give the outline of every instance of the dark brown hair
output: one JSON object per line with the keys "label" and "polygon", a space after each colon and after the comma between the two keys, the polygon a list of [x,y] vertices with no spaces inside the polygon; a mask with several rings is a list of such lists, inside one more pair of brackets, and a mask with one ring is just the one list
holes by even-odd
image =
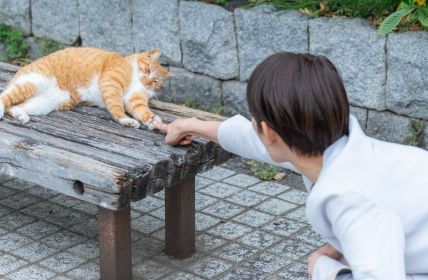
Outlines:
{"label": "dark brown hair", "polygon": [[348,134],[349,106],[344,86],[341,78],[335,67],[326,57],[307,54],[298,54],[287,52],[282,52],[270,56],[257,66],[250,77],[247,88],[247,99],[251,113],[260,127],[260,123],[264,121],[281,136],[285,143],[292,149],[305,156],[322,155],[327,147],[342,136]]}

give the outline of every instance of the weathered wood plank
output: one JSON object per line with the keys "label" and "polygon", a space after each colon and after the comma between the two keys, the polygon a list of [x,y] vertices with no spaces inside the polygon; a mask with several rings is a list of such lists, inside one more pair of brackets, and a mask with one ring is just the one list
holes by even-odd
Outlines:
{"label": "weathered wood plank", "polygon": [[10,134],[0,129],[1,134],[0,141],[0,157],[3,162],[7,162],[16,166],[37,172],[40,172],[55,177],[72,180],[78,180],[85,184],[91,185],[100,190],[112,193],[121,193],[124,189],[132,186],[132,180],[127,176],[127,171],[92,159],[60,149],[45,145],[33,139],[26,138]]}
{"label": "weathered wood plank", "polygon": [[0,174],[4,174],[9,176],[27,181],[64,194],[90,203],[102,207],[114,210],[122,208],[129,202],[129,192],[124,192],[120,194],[110,194],[105,192],[99,191],[88,185],[83,185],[83,193],[76,191],[75,185],[76,181],[52,176],[48,174],[19,167],[0,159]]}
{"label": "weathered wood plank", "polygon": [[39,132],[39,131],[32,130],[17,126],[12,125],[6,121],[0,121],[0,131],[4,131],[10,134],[32,139],[44,144],[78,154],[84,156],[89,157],[107,164],[128,170],[132,173],[133,170],[137,170],[141,172],[146,172],[150,171],[152,166],[144,162],[119,155],[110,153],[99,149],[66,140]]}

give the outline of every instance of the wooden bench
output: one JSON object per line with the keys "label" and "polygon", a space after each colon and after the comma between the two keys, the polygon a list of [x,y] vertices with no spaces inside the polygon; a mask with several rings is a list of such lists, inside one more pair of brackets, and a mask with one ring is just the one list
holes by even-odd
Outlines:
{"label": "wooden bench", "polygon": [[[82,107],[70,112],[55,112],[45,116],[32,116],[32,120],[24,125],[7,116],[0,123],[0,173],[28,181],[78,199],[97,205],[99,209],[99,228],[101,279],[132,279],[130,202],[140,200],[147,196],[165,189],[165,249],[167,254],[180,258],[189,257],[195,250],[195,175],[229,159],[230,155],[216,144],[203,139],[196,139],[192,145],[181,147],[170,147],[164,143],[164,135],[158,132],[141,129],[126,128],[114,122],[106,110],[90,107]],[[223,120],[221,116],[158,101],[151,101],[151,107],[164,121],[169,122],[177,118],[194,116],[207,120]],[[5,89],[7,82],[19,68],[8,64],[0,63],[0,92]]]}

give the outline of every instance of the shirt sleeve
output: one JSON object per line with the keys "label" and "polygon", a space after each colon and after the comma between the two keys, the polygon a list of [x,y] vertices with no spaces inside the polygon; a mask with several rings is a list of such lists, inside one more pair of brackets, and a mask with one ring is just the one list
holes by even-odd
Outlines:
{"label": "shirt sleeve", "polygon": [[[327,199],[325,203],[325,211],[326,217],[331,225],[333,233],[342,248],[343,254],[349,264],[352,274],[352,278],[343,278],[345,279],[366,280],[383,279],[398,280],[406,279],[405,270],[405,261],[404,256],[405,240],[403,227],[401,221],[398,216],[387,210],[376,205],[367,198],[360,194],[356,193],[347,193],[345,194],[336,194]],[[314,269],[316,276],[315,280],[328,279],[336,279],[337,278],[329,278],[333,272],[329,268],[336,266],[336,274],[345,268],[338,265],[334,259],[327,260],[319,258],[315,264]],[[342,276],[345,277],[351,277],[349,273]]]}
{"label": "shirt sleeve", "polygon": [[285,162],[281,163],[273,162],[268,152],[259,138],[250,121],[239,114],[221,123],[218,128],[217,135],[218,141],[222,148],[230,152],[246,158],[264,162],[294,171],[295,172],[299,173],[293,165],[289,162]]}

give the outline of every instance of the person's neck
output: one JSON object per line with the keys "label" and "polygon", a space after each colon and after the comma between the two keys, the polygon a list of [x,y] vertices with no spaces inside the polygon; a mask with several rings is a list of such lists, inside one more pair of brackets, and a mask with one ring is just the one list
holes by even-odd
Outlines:
{"label": "person's neck", "polygon": [[323,165],[323,158],[321,154],[320,156],[304,157],[299,156],[295,158],[295,159],[291,161],[298,171],[300,171],[302,175],[303,175],[315,183],[317,180]]}

